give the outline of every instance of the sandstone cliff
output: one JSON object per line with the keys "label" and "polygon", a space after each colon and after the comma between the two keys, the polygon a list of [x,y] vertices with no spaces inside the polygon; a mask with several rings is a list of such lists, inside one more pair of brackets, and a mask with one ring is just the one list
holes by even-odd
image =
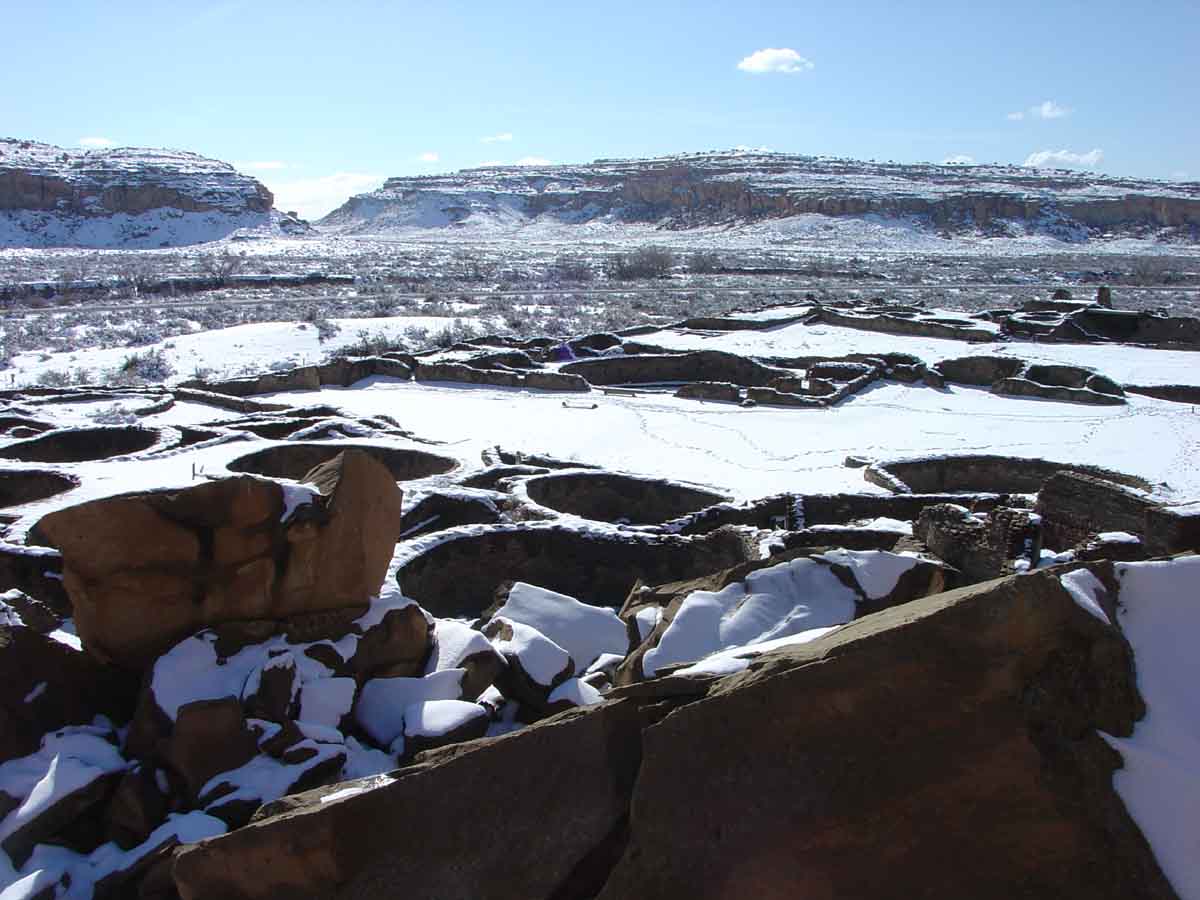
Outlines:
{"label": "sandstone cliff", "polygon": [[0,246],[41,246],[152,247],[194,243],[222,238],[237,229],[268,226],[273,222],[271,192],[255,179],[239,174],[231,165],[187,152],[130,148],[80,151],[29,141],[0,138]]}
{"label": "sandstone cliff", "polygon": [[364,233],[408,227],[437,227],[485,223],[516,224],[547,217],[566,224],[598,220],[653,223],[665,228],[685,228],[801,215],[917,217],[929,227],[952,230],[979,229],[1001,233],[1014,228],[1045,229],[1083,240],[1088,234],[1172,229],[1195,241],[1200,224],[1200,184],[1176,184],[1069,171],[1002,166],[951,166],[881,163],[770,153],[731,152],[687,155],[643,160],[599,160],[587,165],[484,167],[441,176],[391,178],[378,191],[354,197],[320,223],[339,231]]}

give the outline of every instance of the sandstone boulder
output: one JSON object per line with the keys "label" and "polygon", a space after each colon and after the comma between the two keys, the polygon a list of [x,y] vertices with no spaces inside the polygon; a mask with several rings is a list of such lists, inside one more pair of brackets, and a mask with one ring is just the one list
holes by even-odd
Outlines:
{"label": "sandstone boulder", "polygon": [[461,700],[435,700],[414,704],[404,710],[404,750],[406,757],[437,748],[480,738],[486,733],[490,718],[490,711],[477,703]]}
{"label": "sandstone boulder", "polygon": [[71,603],[64,588],[62,579],[63,561],[60,554],[48,548],[0,543],[0,586],[5,590],[18,590],[45,605],[54,614],[64,617],[71,616]]}
{"label": "sandstone boulder", "polygon": [[505,659],[481,632],[463,623],[448,619],[436,621],[433,644],[426,667],[425,674],[454,669],[462,669],[464,673],[461,684],[460,700],[476,701],[498,678],[506,665]]}
{"label": "sandstone boulder", "polygon": [[179,709],[169,744],[160,749],[167,765],[183,780],[193,803],[199,798],[205,786],[214,776],[240,767],[257,755],[258,747],[254,735],[247,727],[241,706],[236,698],[230,697],[216,700],[202,700],[186,704]]}
{"label": "sandstone boulder", "polygon": [[285,595],[309,609],[348,607],[364,603],[380,591],[397,540],[402,513],[402,494],[387,468],[367,453],[348,450],[312,470],[303,480],[318,488],[325,499],[324,509],[330,520],[316,530],[316,540],[301,542],[288,535],[291,551],[281,587]]}
{"label": "sandstone boulder", "polygon": [[349,662],[351,671],[360,683],[377,676],[414,676],[420,674],[431,649],[433,624],[418,605],[411,603],[396,609],[388,610],[377,623],[370,625],[363,633]]}
{"label": "sandstone boulder", "polygon": [[287,798],[264,808],[245,829],[185,848],[175,862],[174,877],[182,900],[213,897],[393,898],[402,884],[404,896],[415,900],[456,897],[525,899],[551,896],[586,864],[590,853],[612,833],[627,812],[627,799],[638,767],[640,739],[638,714],[632,704],[616,702],[567,713],[504,737],[461,744],[426,753],[399,775],[379,776]]}
{"label": "sandstone boulder", "polygon": [[535,713],[547,713],[550,694],[576,672],[570,653],[532,627],[497,616],[493,618],[484,629],[484,634],[504,657],[507,665],[497,678],[497,686],[505,697],[514,700]]}
{"label": "sandstone boulder", "polygon": [[624,686],[718,654],[768,641],[796,638],[811,630],[838,626],[868,613],[944,590],[951,575],[939,564],[887,552],[838,549],[823,552],[792,550],[695,579],[633,590],[621,612],[638,646],[617,667],[613,683]]}
{"label": "sandstone boulder", "polygon": [[633,793],[629,843],[599,898],[858,897],[943,897],[1008,898],[1015,896],[1168,897],[1172,894],[1143,838],[1111,786],[1120,758],[1097,733],[1128,734],[1141,713],[1129,646],[1116,631],[1079,607],[1052,572],[1014,577],[941,594],[865,617],[815,642],[759,657],[746,672],[718,682],[706,695],[650,725],[644,733],[645,758]]}
{"label": "sandstone boulder", "polygon": [[[45,733],[67,726],[91,723],[97,715],[105,715],[118,724],[127,722],[132,713],[138,688],[136,676],[98,662],[93,658],[57,638],[41,634],[9,616],[7,624],[0,625],[0,762],[34,752]],[[4,607],[0,607],[0,624],[5,621]]]}
{"label": "sandstone boulder", "polygon": [[130,849],[145,840],[157,826],[165,820],[169,810],[169,798],[157,783],[156,771],[147,765],[123,774],[117,785],[106,812],[107,836],[124,849]]}
{"label": "sandstone boulder", "polygon": [[0,846],[17,868],[23,867],[37,844],[53,839],[84,852],[90,851],[104,841],[100,815],[127,764],[113,743],[115,736],[98,727],[66,728],[47,735],[36,753],[5,765],[4,793],[10,798],[3,804],[11,810],[0,824]]}
{"label": "sandstone boulder", "polygon": [[65,582],[84,647],[98,657],[133,668],[143,667],[185,635],[209,624],[242,620],[275,620],[310,612],[363,606],[379,591],[399,532],[401,493],[387,469],[364,451],[350,449],[310,472],[309,480],[320,493],[292,489],[286,501],[280,484],[243,475],[182,489],[123,495],[51,512],[37,524],[37,533],[63,553]]}

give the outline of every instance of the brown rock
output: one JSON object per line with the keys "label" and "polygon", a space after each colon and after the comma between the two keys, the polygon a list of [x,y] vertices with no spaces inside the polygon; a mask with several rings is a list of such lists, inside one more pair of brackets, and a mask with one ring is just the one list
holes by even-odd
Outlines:
{"label": "brown rock", "polygon": [[477,712],[471,717],[467,718],[458,726],[438,735],[405,734],[404,753],[409,756],[447,746],[481,738],[485,735],[490,721],[490,713],[484,706],[458,701],[429,701],[433,703],[462,703],[464,707],[475,705]]}
{"label": "brown rock", "polygon": [[500,678],[507,664],[503,656],[493,651],[482,651],[465,657],[458,665],[466,671],[462,680],[461,700],[475,700]]}
{"label": "brown rock", "polygon": [[46,604],[17,589],[13,589],[0,594],[0,603],[8,606],[15,610],[25,625],[40,634],[47,634],[59,628],[65,617],[61,616]]}
{"label": "brown rock", "polygon": [[402,494],[388,468],[366,452],[351,449],[312,470],[303,480],[316,486],[327,499],[325,508],[331,520],[321,530],[320,553],[312,585],[294,585],[297,593],[288,599],[311,608],[334,608],[364,603],[378,593],[385,577],[400,530]]}
{"label": "brown rock", "polygon": [[37,844],[56,838],[65,843],[72,844],[83,853],[95,849],[102,840],[98,835],[88,834],[91,839],[82,844],[69,838],[63,841],[64,833],[80,825],[77,831],[92,832],[92,813],[103,808],[121,776],[120,772],[100,773],[86,784],[59,798],[55,802],[4,838],[0,847],[10,858],[15,867],[20,868],[27,862]]}
{"label": "brown rock", "polygon": [[283,494],[279,484],[244,475],[179,490],[134,494],[94,501],[51,513],[39,522],[36,531],[64,553],[64,579],[84,647],[99,658],[140,670],[184,636],[207,625],[246,620],[271,621],[298,617],[304,614],[355,608],[345,625],[362,612],[381,586],[399,529],[401,493],[388,469],[364,451],[351,449],[312,471],[325,496],[282,523]]}
{"label": "brown rock", "polygon": [[[529,626],[497,616],[489,621],[483,630],[484,635],[495,644],[504,657],[506,665],[496,678],[496,685],[505,697],[514,700],[538,715],[545,715],[548,710],[548,699],[553,690],[575,674],[574,662],[566,651]],[[533,648],[540,655],[552,654],[561,660],[562,668],[546,683],[530,672],[522,658],[524,645]]]}
{"label": "brown rock", "polygon": [[633,796],[629,844],[599,898],[845,897],[1172,897],[1151,852],[1111,786],[1120,758],[1095,731],[1127,736],[1142,712],[1129,648],[1120,634],[1077,607],[1053,573],[1035,573],[951,591],[862,618],[815,642],[769,654],[645,730],[645,757]]}
{"label": "brown rock", "polygon": [[[321,753],[311,747],[293,747],[280,755],[280,761],[290,767],[291,780],[284,788],[284,795],[306,791],[334,782],[345,764],[346,756],[341,750]],[[223,820],[231,831],[245,826],[261,807],[264,801],[274,799],[275,788],[271,788],[272,793],[264,797],[252,790],[248,793],[244,786],[240,790],[230,783],[219,780],[200,801],[207,813]]]}
{"label": "brown rock", "polygon": [[279,722],[295,718],[297,711],[296,661],[290,652],[274,658],[256,670],[248,680],[248,686],[254,689],[243,693],[242,704],[247,717]]}
{"label": "brown rock", "polygon": [[56,640],[23,626],[0,626],[0,762],[35,752],[44,733],[72,724],[90,724],[97,714],[104,714],[117,723],[127,722],[133,711],[138,689],[138,679],[129,673],[98,663],[95,659]]}
{"label": "brown rock", "polygon": [[164,821],[169,810],[168,796],[158,786],[153,768],[144,766],[122,776],[112,797],[106,815],[108,837],[124,849],[130,849],[145,840],[156,827]]}
{"label": "brown rock", "polygon": [[58,553],[42,547],[27,547],[4,543],[0,548],[0,586],[6,590],[17,589],[44,604],[56,614],[65,617],[71,615],[71,603],[63,586],[62,580],[63,560]]}
{"label": "brown rock", "polygon": [[[505,737],[456,745],[424,754],[397,779],[367,779],[288,798],[265,807],[250,825],[223,837],[202,842],[182,850],[175,866],[175,879],[183,900],[213,897],[392,898],[402,884],[404,896],[414,900],[455,897],[524,899],[550,896],[622,819],[638,764],[640,742],[637,712],[630,703],[611,703],[566,713]],[[368,790],[323,803],[321,798],[358,784]],[[495,795],[507,798],[502,805],[485,800]]]}
{"label": "brown rock", "polygon": [[353,673],[360,683],[387,670],[387,674],[414,677],[421,674],[430,649],[433,624],[415,603],[396,609],[389,610],[376,625],[369,627],[359,640],[354,654],[349,663]]}
{"label": "brown rock", "polygon": [[258,747],[253,734],[246,726],[241,706],[234,697],[197,701],[180,706],[169,742],[163,749],[164,760],[184,781],[193,800],[198,798],[203,788],[215,775],[238,768],[248,762],[258,753]]}

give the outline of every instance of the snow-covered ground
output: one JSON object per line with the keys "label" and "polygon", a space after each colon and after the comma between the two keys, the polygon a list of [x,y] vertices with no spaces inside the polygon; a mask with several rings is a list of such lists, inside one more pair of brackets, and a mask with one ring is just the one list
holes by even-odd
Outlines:
{"label": "snow-covered ground", "polygon": [[[317,326],[307,322],[264,322],[185,334],[140,347],[97,347],[70,352],[48,353],[27,352],[14,357],[2,387],[36,384],[44,372],[84,369],[98,376],[103,372],[120,368],[130,356],[158,352],[175,372],[166,382],[175,383],[194,378],[198,371],[217,378],[318,363],[359,340],[362,333],[399,340],[410,330],[425,329],[434,333],[451,325],[455,319],[429,316],[330,319],[339,331],[322,343]],[[496,326],[493,320],[476,316],[458,317],[462,325],[482,329]]]}
{"label": "snow-covered ground", "polygon": [[[944,390],[882,381],[831,409],[744,408],[732,404],[676,398],[668,391],[627,396],[593,391],[585,397],[509,388],[371,378],[354,386],[265,397],[295,405],[331,404],[357,416],[391,415],[416,436],[443,443],[434,451],[460,459],[464,467],[479,467],[480,452],[497,444],[515,452],[546,453],[619,471],[708,485],[740,501],[782,492],[879,491],[844,463],[848,454],[886,460],[937,453],[994,453],[1096,465],[1138,475],[1157,485],[1156,491],[1175,502],[1200,498],[1200,470],[1193,464],[1200,446],[1200,418],[1191,406],[1132,395],[1125,406],[1089,406],[1048,400],[999,396],[981,388],[953,385]],[[718,335],[663,331],[643,339],[680,348],[709,348],[778,356],[894,351],[915,353],[928,362],[991,351],[1038,361],[1079,361],[1123,382],[1200,384],[1195,354],[1137,348],[1015,342],[981,346],[937,339],[884,335],[836,327],[794,325],[762,332],[735,332]],[[269,359],[315,362],[321,351],[313,329],[287,324],[247,326],[175,339],[168,352],[184,378],[198,366],[231,373],[247,362]],[[152,484],[188,484],[195,469],[212,474],[248,450],[236,441],[129,462],[103,461],[78,464],[84,485],[64,497],[73,502]],[[236,413],[180,402],[169,411],[145,419],[147,425],[197,424],[236,418]],[[60,423],[87,425],[112,402],[49,406]],[[129,350],[81,351],[72,365],[99,366],[121,360]],[[64,361],[20,359],[31,378],[40,367],[63,367]],[[19,509],[40,514],[65,499],[57,498]],[[356,329],[373,320],[349,320],[339,337],[351,339]],[[378,327],[409,325],[414,319],[379,320]]]}
{"label": "snow-covered ground", "polygon": [[[782,409],[680,399],[667,392],[563,394],[504,388],[372,378],[351,387],[265,396],[291,405],[329,404],[356,416],[388,415],[435,446],[382,435],[346,441],[430,450],[459,460],[454,478],[482,466],[481,452],[494,446],[602,465],[606,469],[712,486],[737,501],[783,492],[881,491],[844,463],[848,454],[880,459],[935,453],[998,453],[1104,466],[1144,477],[1168,503],[1200,500],[1200,421],[1191,406],[1130,395],[1127,406],[1101,407],[995,395],[984,389],[954,386],[944,390],[884,381],[830,409]],[[1195,842],[1187,828],[1193,766],[1184,758],[1198,733],[1179,718],[1198,717],[1176,685],[1193,682],[1184,634],[1194,633],[1191,612],[1158,604],[1168,594],[1188,597],[1180,570],[1171,570],[1165,591],[1154,570],[1126,566],[1123,625],[1139,655],[1139,682],[1152,711],[1129,739],[1113,740],[1128,761],[1116,785],[1181,894],[1195,886]],[[370,681],[353,707],[353,682],[308,663],[299,679],[304,748],[347,756],[343,777],[372,775],[392,768],[408,743],[469,726],[484,708],[459,698],[465,655],[485,649],[486,639],[457,621],[437,620],[439,648],[423,677]],[[768,568],[722,591],[688,596],[657,649],[645,656],[646,672],[685,663],[684,675],[721,675],[744,669],[747,657],[786,644],[813,640],[852,617],[856,595],[810,560]],[[1136,348],[1007,342],[985,345],[795,324],[760,332],[700,333],[672,329],[643,339],[683,349],[714,348],[770,357],[900,350],[929,361],[992,351],[1025,359],[1089,364],[1120,381],[1200,383],[1194,354]],[[614,615],[531,585],[517,585],[500,614],[511,623],[511,637],[493,643],[499,652],[515,654],[548,689],[572,663],[575,674],[620,656],[625,632]],[[63,495],[6,510],[21,517],[6,534],[14,542],[47,511],[64,505],[150,486],[183,486],[226,471],[231,461],[265,445],[228,440],[158,454],[72,464],[82,486]],[[268,323],[178,337],[159,348],[183,374],[197,367],[229,373],[262,360],[315,361],[331,344],[320,345],[312,325]],[[152,681],[169,716],[185,701],[228,694],[283,646],[252,647],[218,668],[204,639],[190,637],[161,659]],[[152,846],[149,842],[124,853],[108,844],[86,857],[56,848],[41,848],[19,870],[0,862],[0,882],[11,881],[10,891],[37,891],[69,872],[83,897],[97,878],[129,864]],[[49,750],[1,772],[31,812],[98,766],[82,750],[54,764]],[[914,562],[913,557],[869,552],[835,554],[828,559],[850,567],[866,596],[883,596]],[[236,787],[235,797],[268,798],[282,794],[298,773],[262,755],[222,778]],[[101,410],[146,405],[143,399],[49,405],[34,409],[63,425],[90,425]],[[184,401],[143,421],[162,428],[235,419],[237,414]],[[176,833],[184,840],[218,833],[224,826],[200,811],[168,820],[150,840]],[[573,676],[555,686],[547,702],[592,703],[601,697],[594,687]],[[120,363],[128,349],[79,351],[69,365],[99,369]],[[419,319],[345,320],[340,339],[353,339],[357,330],[403,329]],[[336,726],[350,710],[381,750],[342,736]],[[495,735],[517,727],[511,702],[487,732]],[[402,599],[390,574],[389,593],[372,607],[373,619]],[[19,358],[25,376],[67,361]],[[407,504],[439,480],[405,484]],[[563,525],[612,532],[617,526],[565,519]],[[1070,584],[1086,601],[1094,585],[1078,577]],[[112,753],[103,766],[125,765]]]}

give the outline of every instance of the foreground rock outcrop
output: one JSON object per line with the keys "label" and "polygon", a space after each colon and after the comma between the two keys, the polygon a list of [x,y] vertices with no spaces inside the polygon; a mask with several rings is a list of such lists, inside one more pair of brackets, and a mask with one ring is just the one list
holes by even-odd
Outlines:
{"label": "foreground rock outcrop", "polygon": [[[750,671],[719,683],[701,700],[681,708],[644,732],[645,756],[632,801],[629,845],[599,897],[781,897],[1010,896],[1173,897],[1143,838],[1112,789],[1111,778],[1121,759],[1095,731],[1128,735],[1142,712],[1129,647],[1119,633],[1076,605],[1054,571],[958,589],[860,619],[819,641],[759,658]],[[1111,585],[1111,573],[1100,567],[1096,574]]]}
{"label": "foreground rock outcrop", "polygon": [[577,882],[586,880],[587,856],[607,839],[628,813],[628,802],[640,760],[640,723],[635,705],[620,701],[566,714],[506,737],[460,745],[425,754],[413,766],[391,775],[294,796],[264,808],[250,825],[226,837],[186,849],[174,863],[175,880],[183,900],[219,897],[369,898],[402,895],[413,898],[486,897],[523,898],[579,895]]}
{"label": "foreground rock outcrop", "polygon": [[757,656],[741,673],[724,678],[670,676],[614,691],[625,699],[574,710],[513,734],[433,751],[396,772],[288,798],[262,808],[247,828],[185,848],[173,865],[180,897],[391,897],[401,888],[412,897],[534,898],[933,897],[1062,896],[1164,898],[1175,896],[1149,846],[1111,785],[1122,758],[1098,733],[1128,737],[1145,711],[1130,645],[1111,622],[1119,589],[1112,565],[1014,576],[920,599],[868,615],[818,638]]}
{"label": "foreground rock outcrop", "polygon": [[90,502],[51,513],[38,522],[37,532],[64,555],[63,577],[83,643],[95,656],[137,669],[147,664],[180,638],[204,626],[227,621],[276,619],[324,610],[366,606],[383,580],[399,530],[402,494],[386,467],[365,452],[350,448],[305,476],[311,487],[283,487],[278,483],[246,476],[215,481],[179,490],[125,495]]}

